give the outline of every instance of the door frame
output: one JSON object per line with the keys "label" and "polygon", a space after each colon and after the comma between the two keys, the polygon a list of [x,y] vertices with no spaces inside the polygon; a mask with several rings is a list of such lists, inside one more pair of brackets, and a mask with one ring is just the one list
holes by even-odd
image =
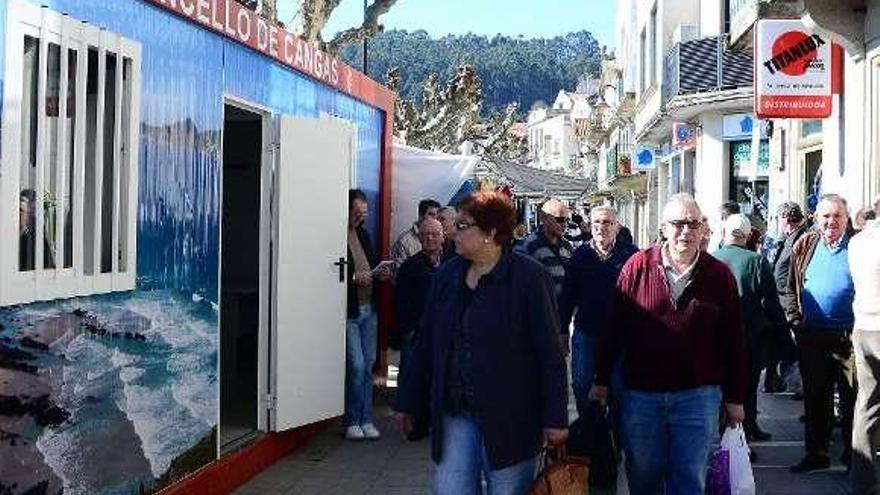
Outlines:
{"label": "door frame", "polygon": [[[224,93],[221,110],[223,125],[220,138],[221,167],[220,194],[221,219],[223,208],[223,185],[222,175],[224,162],[223,135],[225,131],[226,115],[225,109],[227,105],[255,114],[260,118],[262,123],[260,168],[261,186],[259,241],[259,314],[257,376],[257,432],[269,431],[269,405],[270,334],[271,268],[271,237],[273,190],[275,166],[274,161],[274,114],[269,108],[255,104],[237,96]],[[222,375],[220,359],[222,345],[218,332],[218,406]],[[222,243],[223,229],[221,220],[220,225],[220,247],[218,269],[218,280],[222,282]],[[218,459],[222,454],[234,451],[240,442],[233,442],[226,450],[220,443],[220,436],[218,433]],[[217,413],[218,431],[222,426],[220,420],[221,405]],[[222,312],[218,312],[218,328],[222,327]],[[252,440],[246,437],[242,442]],[[218,286],[221,293],[223,288]]]}

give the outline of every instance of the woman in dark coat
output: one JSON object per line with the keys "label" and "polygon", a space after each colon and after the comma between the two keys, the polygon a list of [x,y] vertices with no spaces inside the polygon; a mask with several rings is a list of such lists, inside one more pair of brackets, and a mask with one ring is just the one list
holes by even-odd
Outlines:
{"label": "woman in dark coat", "polygon": [[436,464],[434,488],[435,494],[465,495],[478,493],[481,474],[485,477],[490,495],[521,495],[534,480],[537,456],[544,443],[561,444],[567,439],[566,367],[558,339],[559,323],[551,279],[539,263],[509,248],[516,215],[508,199],[494,192],[476,192],[461,202],[455,228],[456,257],[445,263],[435,275],[423,317],[420,338],[408,370],[402,375],[394,416],[402,434],[412,430],[414,413],[428,401],[432,417],[432,456]]}

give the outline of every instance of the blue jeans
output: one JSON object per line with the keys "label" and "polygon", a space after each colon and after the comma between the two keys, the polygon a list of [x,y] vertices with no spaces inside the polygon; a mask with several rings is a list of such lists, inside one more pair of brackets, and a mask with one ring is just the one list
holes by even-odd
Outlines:
{"label": "blue jeans", "polygon": [[475,495],[482,492],[480,477],[482,472],[487,481],[488,495],[521,495],[526,492],[535,479],[537,463],[537,456],[508,467],[497,470],[490,469],[487,455],[476,419],[469,415],[443,416],[443,443],[441,460],[435,469],[434,488],[432,492],[436,495]]}
{"label": "blue jeans", "polygon": [[644,495],[703,495],[705,490],[705,480],[711,446],[718,440],[718,420],[721,397],[720,387],[714,386],[705,386],[678,392],[660,393],[626,390],[621,395],[621,419],[626,441],[624,445],[627,475],[630,493]]}
{"label": "blue jeans", "polygon": [[581,330],[575,330],[572,336],[571,345],[571,361],[572,387],[575,398],[578,415],[583,418],[586,414],[589,402],[588,395],[594,380],[596,371],[596,363],[595,354],[599,339],[598,336],[592,336]]}
{"label": "blue jeans", "polygon": [[372,369],[376,361],[377,338],[377,316],[370,305],[362,305],[359,309],[359,317],[346,320],[346,371],[345,394],[345,414],[343,420],[344,426],[361,425],[372,423],[372,398],[373,384]]}

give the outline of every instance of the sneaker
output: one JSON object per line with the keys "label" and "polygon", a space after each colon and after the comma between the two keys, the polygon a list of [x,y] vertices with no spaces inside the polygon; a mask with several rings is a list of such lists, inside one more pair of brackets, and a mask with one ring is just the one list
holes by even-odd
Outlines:
{"label": "sneaker", "polygon": [[375,440],[380,439],[381,435],[379,431],[375,426],[375,425],[371,423],[366,423],[368,424],[361,425],[360,428],[362,430],[363,438],[370,440]]}
{"label": "sneaker", "polygon": [[356,441],[365,439],[365,433],[362,428],[358,425],[352,425],[345,428],[345,438],[348,440],[352,440]]}
{"label": "sneaker", "polygon": [[804,458],[797,464],[791,466],[790,471],[795,474],[808,472],[816,470],[826,469],[830,467],[830,459],[825,458],[810,456]]}

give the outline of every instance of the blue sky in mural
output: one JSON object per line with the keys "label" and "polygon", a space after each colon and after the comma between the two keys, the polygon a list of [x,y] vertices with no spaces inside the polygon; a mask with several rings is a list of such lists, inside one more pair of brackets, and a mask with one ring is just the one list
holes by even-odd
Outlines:
{"label": "blue sky in mural", "polygon": [[[270,111],[317,119],[323,112],[353,121],[358,127],[358,185],[378,199],[383,112],[281,66],[260,55],[145,2],[132,0],[27,0],[132,39],[142,44],[137,248],[138,291],[0,308],[0,343],[26,371],[0,369],[0,377],[17,387],[34,387],[43,399],[37,409],[16,417],[0,415],[0,429],[11,428],[34,414],[53,416],[45,425],[27,427],[28,444],[19,443],[12,456],[0,448],[0,463],[26,458],[33,460],[33,469],[17,471],[34,487],[45,480],[53,494],[61,485],[68,494],[129,494],[151,486],[194,447],[213,441],[218,415],[218,300],[221,199],[221,137],[224,96],[234,96]],[[207,462],[202,455],[181,469],[195,469]],[[42,346],[27,347],[27,338],[38,339]],[[0,54],[6,37],[0,22]],[[0,0],[0,21],[9,5]],[[373,214],[373,230],[379,216]]]}

